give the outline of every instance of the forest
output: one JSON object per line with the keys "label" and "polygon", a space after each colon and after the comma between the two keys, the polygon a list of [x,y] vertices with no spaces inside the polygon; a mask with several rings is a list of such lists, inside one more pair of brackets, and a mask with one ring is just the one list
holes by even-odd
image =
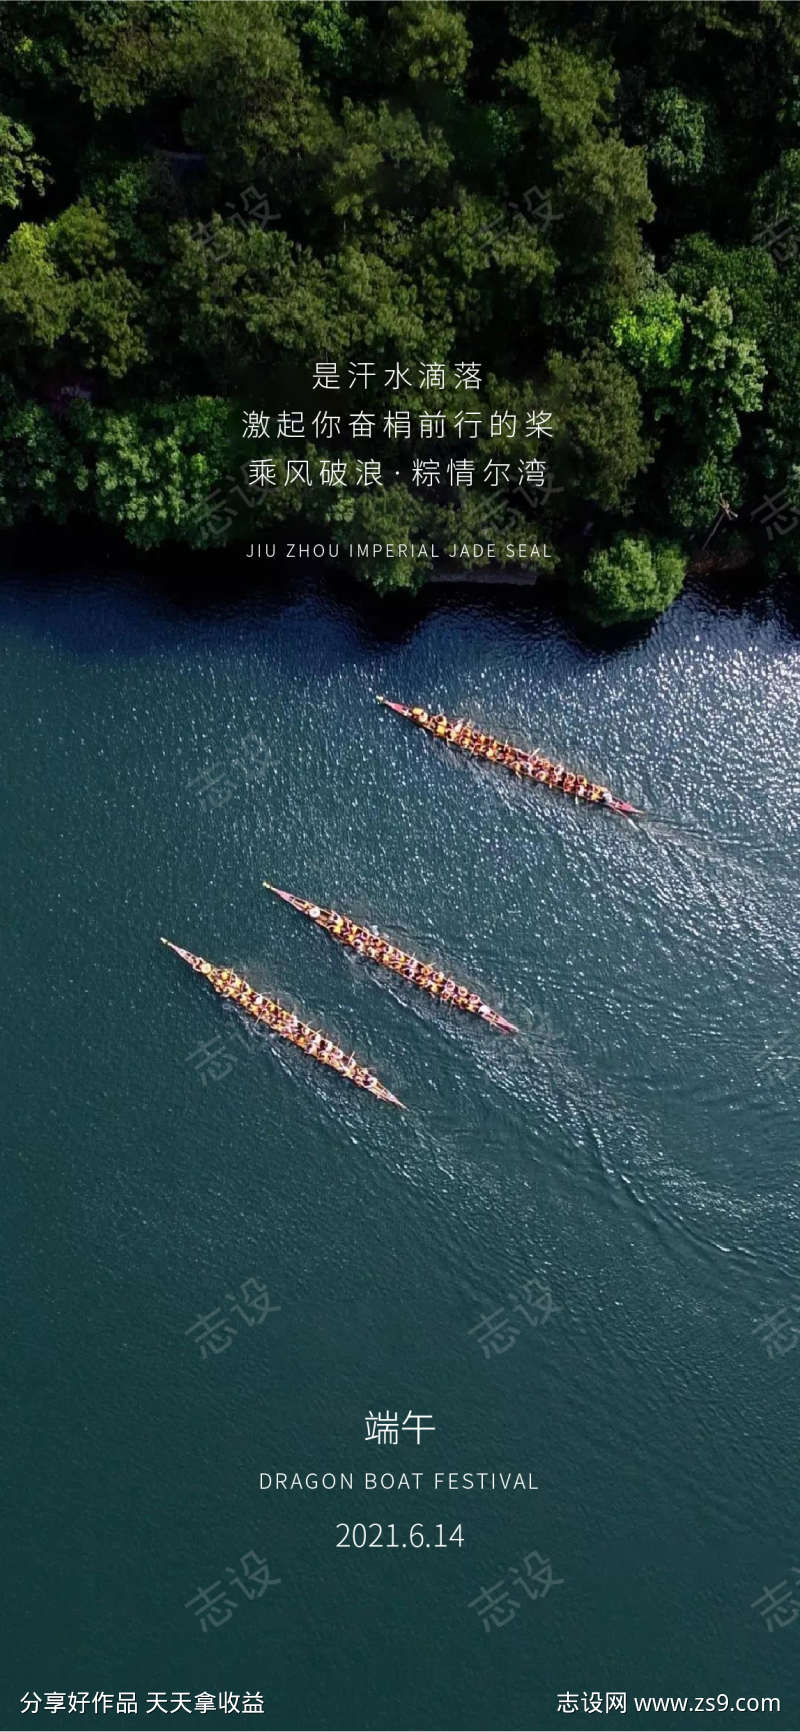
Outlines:
{"label": "forest", "polygon": [[[800,11],[775,0],[509,4],[336,0],[89,0],[0,5],[0,527],[91,522],[140,550],[233,548],[300,529],[341,542],[414,543],[405,558],[349,561],[350,571],[379,589],[414,588],[428,575],[427,543],[547,542],[563,593],[602,625],[657,616],[677,597],[692,563],[750,561],[768,578],[796,571],[800,510]],[[365,458],[381,467],[374,484],[319,484],[318,475],[363,473]],[[346,390],[349,363],[374,365],[369,391]],[[342,373],[339,395],[314,387],[319,362]],[[282,485],[287,454],[316,480]],[[452,464],[469,456],[474,484],[451,484]],[[480,386],[462,390],[458,364],[478,363]],[[369,440],[351,431],[353,410],[374,417]],[[446,418],[444,440],[420,431],[428,413]],[[532,411],[549,417],[547,434],[525,436]],[[302,432],[281,436],[280,412],[296,413]],[[454,430],[462,411],[478,416],[468,441]],[[385,383],[397,367],[409,370],[401,392]],[[410,432],[391,432],[396,411],[408,412]],[[503,484],[491,489],[483,475],[499,463]],[[334,402],[342,428],[324,423]]]}

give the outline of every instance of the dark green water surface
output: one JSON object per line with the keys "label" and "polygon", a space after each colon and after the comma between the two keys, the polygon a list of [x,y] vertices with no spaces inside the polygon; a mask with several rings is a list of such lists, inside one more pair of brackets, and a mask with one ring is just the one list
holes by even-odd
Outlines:
{"label": "dark green water surface", "polygon": [[[754,1600],[783,1582],[800,1598],[797,1473],[800,1331],[796,858],[800,697],[798,641],[773,606],[732,609],[687,595],[652,633],[616,651],[587,647],[531,603],[447,597],[398,628],[311,589],[289,600],[189,610],[133,583],[85,579],[44,585],[8,579],[2,596],[5,953],[6,1199],[11,1523],[2,1726],[25,1725],[23,1691],[137,1691],[138,1716],[39,1712],[35,1725],[166,1725],[144,1709],[147,1691],[263,1692],[263,1716],[170,1716],[169,1724],[302,1728],[531,1728],[684,1724],[670,1715],[635,1716],[632,1693],[780,1695],[781,1714],[712,1714],[717,1725],[800,1724],[800,1617],[766,1618]],[[440,746],[374,704],[377,691],[465,716],[596,776],[654,815],[637,826],[517,782]],[[244,973],[367,1060],[410,1111],[384,1107],[261,1032],[237,1041],[242,1022],[158,943],[159,933]],[[523,1030],[513,1042],[350,957],[260,887],[262,878],[359,915],[475,986]],[[258,1492],[261,1471],[426,1471],[421,1492]],[[488,1632],[472,1602],[535,1551],[559,1581]],[[339,1521],[462,1529],[463,1547],[336,1549]],[[433,1492],[434,1470],[531,1472],[537,1493]],[[365,1441],[365,1415],[387,1410],[432,1415],[435,1432],[385,1445]],[[628,1691],[627,1715],[556,1714],[557,1692]],[[236,1609],[206,1631],[187,1600],[221,1582]],[[483,1353],[473,1326],[496,1310],[519,1329],[504,1351]],[[229,1307],[252,1276],[279,1309],[254,1325]],[[236,1332],[204,1358],[189,1328],[217,1308]],[[250,1599],[232,1584],[251,1551],[280,1582]],[[532,1280],[553,1297],[527,1320],[510,1306]]]}

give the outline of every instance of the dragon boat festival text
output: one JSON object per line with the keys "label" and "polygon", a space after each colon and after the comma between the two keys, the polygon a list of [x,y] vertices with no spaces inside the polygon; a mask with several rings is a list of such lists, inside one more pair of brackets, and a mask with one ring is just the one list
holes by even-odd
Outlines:
{"label": "dragon boat festival text", "polygon": [[351,1490],[418,1491],[422,1488],[452,1492],[490,1491],[514,1491],[535,1492],[539,1489],[532,1473],[517,1471],[452,1471],[442,1470],[394,1471],[377,1469],[356,1472],[350,1471],[264,1471],[259,1474],[260,1491],[334,1491]]}

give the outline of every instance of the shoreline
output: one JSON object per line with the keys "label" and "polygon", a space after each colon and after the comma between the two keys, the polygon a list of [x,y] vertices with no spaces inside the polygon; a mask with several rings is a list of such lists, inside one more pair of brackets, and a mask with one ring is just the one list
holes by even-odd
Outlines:
{"label": "shoreline", "polygon": [[[460,591],[488,600],[494,595],[498,608],[524,595],[553,610],[566,626],[609,647],[652,628],[662,616],[627,622],[602,622],[588,616],[576,603],[576,589],[567,572],[551,563],[516,566],[500,564],[454,565],[446,552],[444,567],[435,565],[413,584],[378,585],[365,573],[353,573],[337,558],[247,558],[245,542],[209,549],[192,549],[178,542],[144,550],[133,549],[120,533],[87,521],[55,527],[41,522],[0,531],[0,560],[5,581],[26,577],[41,582],[112,578],[140,582],[196,604],[251,594],[274,603],[322,583],[341,601],[356,607],[372,620],[410,617],[448,594],[455,599]],[[719,590],[719,605],[736,605],[746,594],[767,593],[780,587],[786,604],[788,572],[779,574],[780,583],[762,568],[752,548],[738,548],[727,554],[699,548],[687,561],[686,583],[700,583]]]}

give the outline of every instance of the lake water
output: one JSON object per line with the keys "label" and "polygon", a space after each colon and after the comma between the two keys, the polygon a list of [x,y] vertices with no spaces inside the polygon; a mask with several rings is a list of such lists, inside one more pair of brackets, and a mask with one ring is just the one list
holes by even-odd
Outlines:
{"label": "lake water", "polygon": [[[776,601],[726,603],[695,590],[654,629],[612,649],[581,641],[526,593],[441,591],[403,614],[312,587],[210,605],[158,587],[88,574],[47,581],[8,576],[2,589],[7,987],[2,1004],[7,1071],[6,1268],[10,1275],[12,1549],[5,1623],[11,1640],[1,1724],[17,1727],[23,1691],[137,1691],[138,1715],[40,1711],[37,1725],[164,1725],[146,1692],[262,1692],[269,1728],[531,1728],[684,1724],[633,1712],[632,1694],[780,1695],[781,1714],[716,1714],[717,1725],[798,1725],[800,1656],[797,1429],[800,1374],[797,1231],[799,640]],[[529,786],[440,745],[375,704],[375,692],[445,709],[596,776],[651,815],[637,825]],[[242,1021],[157,942],[160,934],[240,971],[361,1056],[410,1107],[401,1115]],[[444,1008],[340,948],[260,887],[263,878],[356,915],[473,985],[522,1029],[513,1040]],[[259,1473],[283,1471],[425,1471],[420,1492],[259,1492]],[[530,1472],[537,1492],[434,1491],[433,1472]],[[558,1692],[625,1691],[628,1713],[557,1715]],[[396,1523],[398,1548],[337,1549],[341,1522]],[[423,1415],[435,1431],[367,1442],[367,1414]],[[178,1713],[171,1724],[236,1725],[243,1716]],[[195,1323],[227,1320],[213,1353]],[[779,1614],[753,1603],[781,1583]],[[275,1310],[255,1318],[260,1282]]]}

